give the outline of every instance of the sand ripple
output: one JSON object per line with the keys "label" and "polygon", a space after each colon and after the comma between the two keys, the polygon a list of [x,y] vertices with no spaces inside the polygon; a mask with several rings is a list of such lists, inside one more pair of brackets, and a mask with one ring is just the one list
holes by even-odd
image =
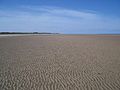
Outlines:
{"label": "sand ripple", "polygon": [[47,35],[45,36],[30,36],[24,37],[26,36],[16,37],[6,37],[0,38],[0,90],[120,90],[120,36],[99,36],[101,35],[96,36],[92,36],[68,35]]}

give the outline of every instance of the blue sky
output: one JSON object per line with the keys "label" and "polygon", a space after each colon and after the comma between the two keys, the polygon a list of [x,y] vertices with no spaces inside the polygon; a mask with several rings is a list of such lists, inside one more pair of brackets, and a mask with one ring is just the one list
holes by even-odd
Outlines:
{"label": "blue sky", "polygon": [[19,32],[35,32],[48,32],[65,33],[70,34],[68,33],[81,34],[95,34],[103,33],[110,34],[114,33],[116,34],[120,33],[120,0],[0,0],[0,32],[6,31]]}

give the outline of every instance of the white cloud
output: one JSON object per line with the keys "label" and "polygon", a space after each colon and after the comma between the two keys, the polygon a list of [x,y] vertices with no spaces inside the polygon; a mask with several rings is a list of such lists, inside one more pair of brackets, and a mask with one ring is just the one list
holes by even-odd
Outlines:
{"label": "white cloud", "polygon": [[0,10],[0,31],[7,31],[11,30],[16,31],[16,30],[21,31],[19,30],[28,31],[33,31],[48,32],[52,32],[69,33],[120,33],[120,18],[118,17],[114,17],[116,18],[101,15],[95,12],[88,12],[81,10],[83,11],[72,10],[63,8],[55,7],[44,7],[46,6],[40,7],[31,7],[25,6],[16,10],[12,10],[8,11],[4,10]]}

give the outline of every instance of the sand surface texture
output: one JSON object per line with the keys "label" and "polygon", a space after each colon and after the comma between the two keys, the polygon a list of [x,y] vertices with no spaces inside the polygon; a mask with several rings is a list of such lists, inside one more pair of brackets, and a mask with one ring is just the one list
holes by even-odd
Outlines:
{"label": "sand surface texture", "polygon": [[120,90],[120,35],[46,35],[42,36],[27,36],[5,37],[1,37],[0,40],[0,90]]}

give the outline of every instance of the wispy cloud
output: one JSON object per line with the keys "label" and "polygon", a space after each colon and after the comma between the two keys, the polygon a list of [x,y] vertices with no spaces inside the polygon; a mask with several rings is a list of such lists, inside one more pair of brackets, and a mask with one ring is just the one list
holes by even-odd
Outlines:
{"label": "wispy cloud", "polygon": [[0,9],[0,31],[10,31],[8,30],[17,31],[15,30],[21,31],[19,30],[28,31],[33,31],[48,32],[52,32],[69,33],[120,33],[120,18],[118,17],[112,17],[101,15],[100,13],[88,11],[84,10],[80,11],[76,10],[72,10],[58,7],[53,7],[45,6],[39,7],[31,6],[33,7],[27,6],[22,6],[15,10],[8,10],[10,11]]}

